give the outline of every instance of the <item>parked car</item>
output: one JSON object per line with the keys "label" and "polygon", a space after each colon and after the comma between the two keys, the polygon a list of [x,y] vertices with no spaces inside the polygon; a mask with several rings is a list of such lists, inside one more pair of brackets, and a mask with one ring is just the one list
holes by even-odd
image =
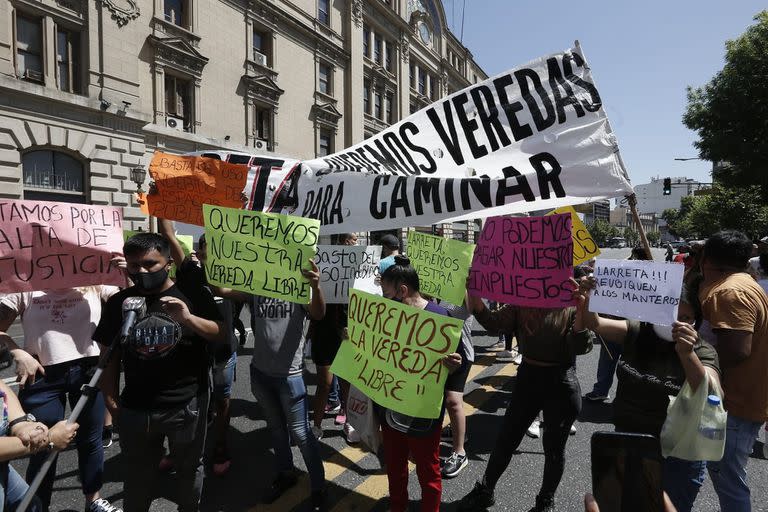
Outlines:
{"label": "parked car", "polygon": [[607,242],[607,247],[610,248],[626,248],[627,244],[626,240],[622,237],[612,237],[614,238],[610,238]]}

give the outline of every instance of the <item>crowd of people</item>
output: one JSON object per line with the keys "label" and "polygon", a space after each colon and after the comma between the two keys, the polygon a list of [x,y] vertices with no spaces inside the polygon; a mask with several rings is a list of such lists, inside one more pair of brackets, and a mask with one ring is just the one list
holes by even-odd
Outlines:
{"label": "crowd of people", "polygon": [[[297,446],[309,475],[311,511],[328,511],[327,485],[320,445],[325,417],[332,416],[351,445],[361,438],[346,418],[345,407],[351,385],[330,372],[336,354],[347,335],[346,307],[324,302],[317,265],[303,272],[313,291],[307,306],[213,286],[206,281],[207,243],[202,236],[195,253],[186,257],[169,221],[159,219],[159,233],[140,233],[130,237],[113,261],[126,275],[126,287],[100,286],[7,294],[0,298],[0,339],[13,355],[19,387],[18,396],[0,381],[4,410],[0,458],[0,510],[15,510],[49,452],[75,445],[86,512],[116,512],[120,510],[101,495],[105,447],[111,443],[113,421],[119,436],[124,491],[122,508],[128,512],[148,511],[154,498],[153,485],[161,471],[174,470],[175,500],[181,512],[198,511],[204,482],[204,453],[207,435],[212,437],[211,474],[224,477],[229,471],[233,455],[228,447],[229,411],[238,347],[244,343],[242,326],[236,326],[243,305],[250,309],[254,351],[250,363],[250,388],[266,422],[275,471],[260,502],[273,503],[299,482],[291,444]],[[492,304],[468,294],[463,304],[449,304],[421,293],[419,275],[392,234],[381,238],[380,286],[384,298],[465,321],[458,349],[442,360],[449,373],[439,418],[414,418],[376,405],[375,410],[381,426],[381,457],[389,483],[389,509],[395,512],[408,510],[408,462],[413,461],[421,490],[420,511],[433,512],[441,508],[443,479],[457,476],[468,464],[463,396],[474,357],[472,330],[476,326],[517,345],[504,347],[519,366],[506,413],[487,435],[497,436],[482,477],[457,506],[462,511],[485,510],[496,503],[495,491],[524,436],[542,414],[544,465],[542,483],[530,512],[555,511],[555,496],[566,466],[566,445],[582,406],[582,392],[576,372],[577,358],[599,345],[601,352],[596,385],[585,400],[606,401],[615,371],[618,384],[613,404],[615,430],[660,436],[670,398],[687,385],[721,387],[728,418],[724,456],[717,462],[691,461],[668,457],[663,463],[663,488],[670,503],[680,512],[691,511],[708,471],[724,512],[751,511],[747,466],[753,443],[768,417],[768,236],[756,246],[740,232],[724,231],[710,237],[685,259],[686,271],[677,321],[671,328],[589,312],[589,298],[595,283],[588,264],[576,268],[572,286],[576,306],[552,309]],[[147,310],[116,347],[104,370],[99,389],[85,387],[96,368],[101,354],[121,333],[124,300],[141,298]],[[29,510],[49,510],[56,470],[54,465],[44,479]],[[305,382],[305,346],[309,341],[318,379],[315,396],[310,400]],[[73,405],[86,392],[91,397],[76,424],[65,421],[65,401]],[[15,472],[9,461],[30,455],[26,479]],[[22,322],[23,347],[6,333],[17,318]],[[356,245],[356,235],[338,235],[336,244]],[[451,455],[440,460],[440,441],[451,444]],[[632,252],[633,259],[650,258],[641,248]],[[590,496],[586,509],[598,509]],[[175,278],[169,275],[175,261]]]}

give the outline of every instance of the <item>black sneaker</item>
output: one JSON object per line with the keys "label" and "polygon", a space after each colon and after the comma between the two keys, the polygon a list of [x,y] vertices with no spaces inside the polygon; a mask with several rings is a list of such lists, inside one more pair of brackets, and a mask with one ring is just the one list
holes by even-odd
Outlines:
{"label": "black sneaker", "polygon": [[477,482],[472,491],[460,500],[458,510],[461,512],[466,512],[483,511],[495,504],[494,492],[481,482]]}
{"label": "black sneaker", "polygon": [[468,459],[466,455],[463,455],[453,452],[445,461],[441,472],[443,477],[448,478],[456,477],[468,464]]}
{"label": "black sneaker", "polygon": [[285,492],[296,484],[298,480],[297,475],[292,472],[284,472],[279,474],[272,483],[263,498],[262,502],[265,504],[271,504],[282,496]]}
{"label": "black sneaker", "polygon": [[122,509],[113,505],[107,500],[103,498],[100,498],[90,503],[86,508],[85,512],[123,512]]}
{"label": "black sneaker", "polygon": [[102,436],[102,443],[104,449],[109,448],[113,443],[114,427],[111,425],[107,426],[104,426]]}
{"label": "black sneaker", "polygon": [[327,493],[325,489],[318,491],[313,491],[311,497],[311,512],[328,512],[327,499]]}
{"label": "black sneaker", "polygon": [[528,511],[531,512],[555,512],[555,508],[554,501],[553,497],[547,496],[537,496],[535,506]]}

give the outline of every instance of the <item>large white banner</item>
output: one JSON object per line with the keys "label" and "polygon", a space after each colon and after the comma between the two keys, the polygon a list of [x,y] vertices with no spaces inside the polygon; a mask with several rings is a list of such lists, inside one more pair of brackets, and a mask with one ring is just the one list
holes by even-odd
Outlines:
{"label": "large white banner", "polygon": [[427,107],[361,143],[334,154],[303,162],[298,187],[298,215],[320,219],[324,234],[432,224],[439,222],[546,209],[630,194],[632,190],[598,92],[586,62],[578,48],[543,57],[462,90]]}

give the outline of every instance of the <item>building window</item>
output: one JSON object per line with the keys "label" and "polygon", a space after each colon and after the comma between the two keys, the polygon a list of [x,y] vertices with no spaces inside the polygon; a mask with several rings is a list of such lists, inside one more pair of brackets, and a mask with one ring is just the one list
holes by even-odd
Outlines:
{"label": "building window", "polygon": [[377,63],[381,64],[382,60],[382,46],[383,44],[381,36],[375,34],[374,37],[373,60]]}
{"label": "building window", "polygon": [[382,120],[382,95],[379,91],[374,94],[374,116],[378,119]]}
{"label": "building window", "polygon": [[370,29],[367,25],[364,25],[363,30],[363,56],[370,58],[370,38],[371,34]]}
{"label": "building window", "polygon": [[253,126],[254,144],[258,145],[260,141],[266,144],[268,148],[272,148],[272,133],[271,129],[272,125],[272,109],[270,108],[259,105],[254,106]]}
{"label": "building window", "polygon": [[185,28],[190,28],[188,11],[189,11],[189,0],[164,0],[164,16],[165,20],[176,25]]}
{"label": "building window", "polygon": [[364,113],[371,114],[370,99],[370,83],[367,79],[364,82],[363,98],[364,108]]}
{"label": "building window", "polygon": [[386,46],[385,53],[385,59],[384,66],[387,71],[393,72],[394,52],[394,44],[388,41]]}
{"label": "building window", "polygon": [[79,33],[57,28],[56,50],[58,86],[60,90],[72,93],[80,93],[80,42]]}
{"label": "building window", "polygon": [[320,63],[318,69],[319,69],[318,76],[318,87],[319,91],[325,94],[332,95],[332,71],[330,66],[326,64]]}
{"label": "building window", "polygon": [[418,90],[419,94],[426,95],[426,75],[425,71],[421,68],[418,68]]}
{"label": "building window", "polygon": [[323,24],[327,26],[330,24],[330,18],[329,14],[330,8],[330,0],[318,0],[318,20]]}
{"label": "building window", "polygon": [[84,170],[82,163],[66,154],[59,152],[47,150],[30,151],[22,156],[22,161],[24,188],[24,199],[31,200],[41,200],[85,203]]}
{"label": "building window", "polygon": [[409,80],[410,86],[411,88],[415,88],[416,82],[415,83],[416,77],[416,67],[414,63],[410,61],[410,67]]}
{"label": "building window", "polygon": [[183,125],[184,131],[190,131],[193,124],[192,105],[191,99],[192,95],[192,82],[166,73],[165,78],[165,110],[167,116],[178,118],[183,120]]}
{"label": "building window", "polygon": [[412,114],[418,111],[418,108],[414,102],[410,102],[409,106],[409,110],[410,114]]}
{"label": "building window", "polygon": [[394,92],[387,92],[386,95],[385,116],[385,120],[388,124],[392,124],[394,121],[393,113],[394,105]]}
{"label": "building window", "polygon": [[319,133],[318,156],[326,156],[332,153],[332,136],[330,130],[326,129],[320,129]]}
{"label": "building window", "polygon": [[16,45],[17,57],[16,64],[18,76],[25,80],[38,83],[43,83],[44,79],[43,70],[43,53],[42,24],[40,19],[30,18],[17,13],[16,20]]}
{"label": "building window", "polygon": [[255,26],[253,30],[252,55],[253,61],[262,66],[267,67],[272,67],[272,37],[270,33],[266,32]]}

